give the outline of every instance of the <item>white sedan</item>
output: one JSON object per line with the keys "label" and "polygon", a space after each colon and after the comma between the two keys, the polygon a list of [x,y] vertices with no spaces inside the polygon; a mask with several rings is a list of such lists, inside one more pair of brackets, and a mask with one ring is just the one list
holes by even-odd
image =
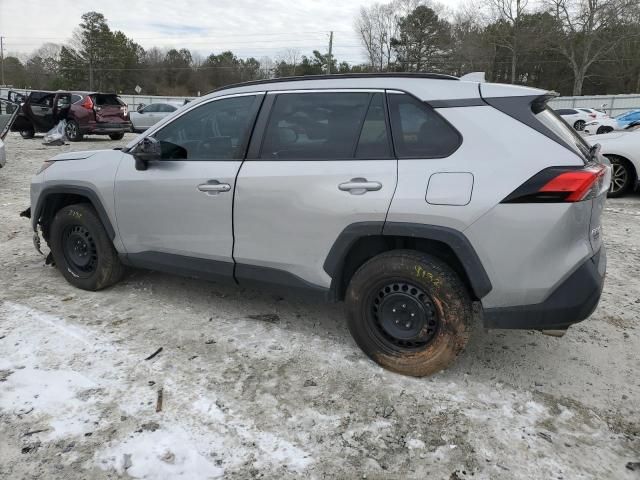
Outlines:
{"label": "white sedan", "polygon": [[555,112],[559,115],[571,126],[578,131],[584,130],[586,124],[600,118],[608,118],[608,115],[604,113],[594,109],[578,107],[579,108],[563,108],[555,109]]}
{"label": "white sedan", "polygon": [[623,131],[617,131],[604,134],[585,137],[586,140],[593,145],[599,143],[602,148],[601,153],[605,155],[610,161],[612,165],[612,177],[610,190],[608,196],[613,197],[619,197],[634,190],[638,182],[640,170],[640,126]]}
{"label": "white sedan", "polygon": [[176,103],[153,103],[140,108],[135,112],[130,112],[130,119],[132,126],[134,132],[141,132],[147,129],[159,121],[177,110],[183,104],[175,102]]}

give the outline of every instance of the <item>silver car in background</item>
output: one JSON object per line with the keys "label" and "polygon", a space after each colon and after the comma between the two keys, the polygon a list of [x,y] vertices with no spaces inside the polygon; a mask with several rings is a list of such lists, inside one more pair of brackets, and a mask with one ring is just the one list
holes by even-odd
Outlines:
{"label": "silver car in background", "polygon": [[175,111],[183,105],[183,102],[165,102],[163,103],[154,103],[144,106],[141,105],[136,112],[130,112],[130,118],[132,125],[133,132],[142,132],[144,131]]}

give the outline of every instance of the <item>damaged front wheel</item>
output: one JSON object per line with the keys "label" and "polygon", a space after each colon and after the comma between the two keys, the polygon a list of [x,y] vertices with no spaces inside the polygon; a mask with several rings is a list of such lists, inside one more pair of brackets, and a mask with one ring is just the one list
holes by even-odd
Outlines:
{"label": "damaged front wheel", "polygon": [[116,283],[122,276],[124,268],[119,260],[118,256],[98,216],[92,206],[87,204],[77,204],[64,207],[57,212],[52,222],[50,230],[49,243],[55,264],[68,282],[77,287],[85,290],[96,291]]}

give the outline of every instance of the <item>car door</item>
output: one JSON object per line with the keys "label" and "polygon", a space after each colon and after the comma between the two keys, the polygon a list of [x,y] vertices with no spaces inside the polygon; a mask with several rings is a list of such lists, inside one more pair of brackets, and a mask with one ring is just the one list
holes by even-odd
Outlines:
{"label": "car door", "polygon": [[232,229],[233,192],[237,174],[245,154],[249,137],[263,94],[254,93],[219,97],[197,104],[151,134],[161,144],[162,160],[150,162],[146,171],[136,170],[133,155],[125,153],[118,170],[115,182],[115,206],[118,230],[130,262],[137,265],[205,276],[219,274],[231,275],[233,270],[232,255],[233,236]]}
{"label": "car door", "polygon": [[54,102],[55,94],[53,93],[41,92],[33,92],[26,103],[24,105],[25,114],[32,122],[36,131],[47,131],[55,126],[54,115]]}
{"label": "car door", "polygon": [[322,268],[331,248],[341,232],[349,225],[360,222],[384,222],[396,184],[397,163],[392,153],[383,91],[350,90],[270,92],[267,97],[255,129],[264,135],[254,134],[247,158],[239,171],[234,208],[236,277],[240,283],[266,279],[274,283],[325,288],[330,286],[331,278]]}
{"label": "car door", "polygon": [[[132,117],[132,121],[134,122],[134,128],[142,130],[146,129],[150,127],[155,124],[159,120],[156,115],[159,110],[159,104],[151,104],[144,107],[140,112],[136,112],[134,121]],[[134,115],[132,111],[131,116]]]}

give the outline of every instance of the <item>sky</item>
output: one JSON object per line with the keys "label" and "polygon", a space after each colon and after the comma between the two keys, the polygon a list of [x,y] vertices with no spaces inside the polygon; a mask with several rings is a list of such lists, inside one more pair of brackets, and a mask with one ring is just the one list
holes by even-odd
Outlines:
{"label": "sky", "polygon": [[[192,0],[184,3],[178,0],[113,0],[97,2],[93,0],[0,0],[0,36],[4,37],[5,53],[28,54],[45,42],[66,43],[79,23],[82,13],[93,10],[104,14],[112,30],[120,30],[145,48],[152,46],[186,48],[205,56],[231,49],[239,57],[277,57],[288,49],[294,48],[309,56],[314,49],[327,51],[330,31],[334,31],[334,56],[340,61],[359,63],[365,61],[364,52],[352,26],[361,6],[388,2],[377,0]],[[440,0],[448,7],[454,8],[461,0]]]}

